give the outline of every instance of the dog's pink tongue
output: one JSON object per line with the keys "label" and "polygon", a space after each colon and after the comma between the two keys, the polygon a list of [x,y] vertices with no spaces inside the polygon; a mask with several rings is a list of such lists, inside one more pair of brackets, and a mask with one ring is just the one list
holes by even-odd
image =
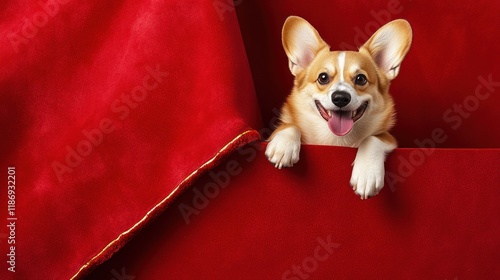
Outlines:
{"label": "dog's pink tongue", "polygon": [[329,127],[332,132],[336,135],[339,136],[343,136],[350,132],[352,128],[354,123],[351,117],[352,112],[348,112],[340,111],[338,112],[334,112],[328,122]]}

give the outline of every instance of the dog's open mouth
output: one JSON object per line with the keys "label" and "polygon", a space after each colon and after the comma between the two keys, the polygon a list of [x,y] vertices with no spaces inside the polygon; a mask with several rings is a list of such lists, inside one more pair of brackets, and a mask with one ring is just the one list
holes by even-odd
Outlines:
{"label": "dog's open mouth", "polygon": [[352,130],[354,123],[362,117],[365,111],[368,106],[368,102],[363,103],[360,107],[353,111],[347,111],[337,110],[339,111],[327,110],[325,109],[318,100],[315,100],[316,106],[320,114],[328,123],[329,128],[335,135],[339,136],[343,136],[347,134]]}

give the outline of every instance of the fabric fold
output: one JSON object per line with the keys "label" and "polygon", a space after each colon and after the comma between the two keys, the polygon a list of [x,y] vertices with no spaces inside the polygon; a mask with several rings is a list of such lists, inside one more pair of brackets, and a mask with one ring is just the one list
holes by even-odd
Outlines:
{"label": "fabric fold", "polygon": [[[0,275],[20,279],[49,279],[80,278],[98,264],[106,260],[166,207],[171,201],[204,172],[215,166],[240,146],[260,139],[255,128],[260,126],[260,117],[251,75],[232,2],[222,11],[210,1],[191,2],[165,1],[105,3],[98,1],[77,2],[61,1],[7,3],[0,25],[4,39],[0,43],[0,120],[5,136],[0,139],[1,167],[14,166],[17,171],[16,205],[18,218],[16,245],[15,275],[0,271]],[[2,252],[10,249],[5,241],[0,246]],[[6,219],[3,210],[0,218]]]}

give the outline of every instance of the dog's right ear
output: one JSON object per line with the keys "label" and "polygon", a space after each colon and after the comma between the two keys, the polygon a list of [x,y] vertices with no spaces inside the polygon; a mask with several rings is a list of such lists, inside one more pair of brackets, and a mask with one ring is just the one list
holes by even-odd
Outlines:
{"label": "dog's right ear", "polygon": [[291,73],[295,76],[310,64],[321,49],[329,47],[320,36],[316,29],[307,21],[300,17],[294,16],[289,16],[285,22],[282,31],[282,43],[289,60],[289,66]]}

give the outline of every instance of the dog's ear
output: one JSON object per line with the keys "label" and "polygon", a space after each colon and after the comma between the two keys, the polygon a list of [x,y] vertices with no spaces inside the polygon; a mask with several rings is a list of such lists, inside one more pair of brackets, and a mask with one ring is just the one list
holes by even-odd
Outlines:
{"label": "dog's ear", "polygon": [[372,57],[378,66],[386,75],[389,80],[393,79],[398,75],[402,61],[406,55],[410,48],[412,39],[412,30],[410,24],[405,20],[399,19],[388,23],[376,31],[372,36],[360,49],[360,51],[366,50]]}
{"label": "dog's ear", "polygon": [[289,66],[291,73],[295,76],[310,64],[321,49],[329,47],[323,40],[315,28],[305,20],[303,18],[295,16],[289,16],[285,22],[282,31],[282,43],[289,60]]}

